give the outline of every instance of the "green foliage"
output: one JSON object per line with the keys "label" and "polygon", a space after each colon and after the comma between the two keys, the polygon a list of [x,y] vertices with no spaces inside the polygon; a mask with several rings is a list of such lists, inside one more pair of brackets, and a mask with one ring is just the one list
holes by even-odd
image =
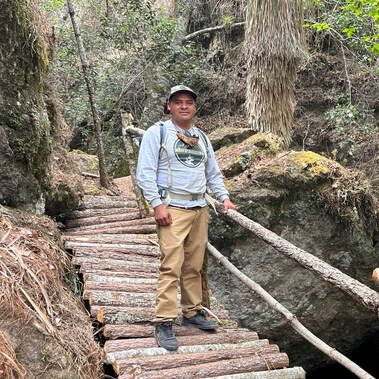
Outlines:
{"label": "green foliage", "polygon": [[[112,112],[116,99],[121,99],[123,105],[132,111],[134,117],[138,118],[144,110],[144,100],[147,94],[145,90],[147,78],[161,82],[163,76],[165,84],[164,93],[172,83],[183,82],[190,83],[198,78],[205,65],[205,54],[192,43],[175,43],[176,20],[158,12],[149,1],[135,0],[126,2],[117,0],[109,1],[109,7],[105,8],[105,3],[100,0],[89,2],[77,0],[75,7],[84,44],[90,64],[90,69],[96,92],[97,104],[102,117]],[[60,87],[66,104],[66,116],[70,124],[77,125],[88,116],[88,103],[85,84],[82,77],[76,44],[69,18],[58,17],[56,28],[59,39],[57,55],[58,61],[55,68],[56,75],[62,82]],[[59,16],[62,9],[60,0],[45,0],[45,7],[53,18]]]}
{"label": "green foliage", "polygon": [[355,154],[357,146],[362,140],[368,137],[375,132],[376,127],[374,115],[374,110],[368,109],[360,109],[355,105],[349,104],[351,105],[338,105],[325,113],[325,117],[329,124],[333,129],[336,135],[338,141],[337,144],[339,151],[334,152],[340,156],[346,154],[348,157],[353,158]]}
{"label": "green foliage", "polygon": [[[109,173],[120,169],[120,156],[124,155],[120,141],[120,133],[119,108],[126,109],[132,113],[137,122],[154,122],[163,102],[165,94],[171,85],[182,82],[188,84],[199,82],[208,66],[207,57],[203,52],[201,46],[197,46],[192,42],[181,43],[177,36],[178,26],[175,19],[168,17],[153,7],[151,1],[139,0],[110,0],[106,3],[102,0],[73,0],[78,23],[89,63],[89,68],[94,85],[97,107],[101,119]],[[67,14],[65,2],[60,0],[44,0],[44,6],[54,23],[58,44],[54,69],[61,97],[64,101],[65,118],[72,127],[80,129],[82,140],[86,141],[86,136],[92,129],[87,90],[83,77],[75,39],[72,29],[71,21]],[[95,153],[94,141],[87,151]]]}
{"label": "green foliage", "polygon": [[[379,0],[341,0],[321,1],[317,0],[307,4],[308,8],[313,7],[313,16],[304,26],[310,28],[312,28],[322,33],[327,33],[337,40],[345,46],[364,55],[362,59],[370,62],[374,61],[374,57],[379,55],[379,30],[378,26],[379,18]],[[314,8],[317,8],[315,13]]]}
{"label": "green foliage", "polygon": [[60,10],[64,5],[65,7],[65,0],[42,0],[41,4],[42,8],[46,11],[55,11]]}

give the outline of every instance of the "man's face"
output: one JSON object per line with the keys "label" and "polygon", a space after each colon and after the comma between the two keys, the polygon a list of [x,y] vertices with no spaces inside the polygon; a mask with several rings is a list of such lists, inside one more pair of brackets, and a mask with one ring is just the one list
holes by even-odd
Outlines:
{"label": "man's face", "polygon": [[195,101],[192,96],[187,93],[178,93],[172,96],[168,104],[168,108],[172,115],[173,120],[179,122],[184,122],[192,120],[196,113],[196,105]]}

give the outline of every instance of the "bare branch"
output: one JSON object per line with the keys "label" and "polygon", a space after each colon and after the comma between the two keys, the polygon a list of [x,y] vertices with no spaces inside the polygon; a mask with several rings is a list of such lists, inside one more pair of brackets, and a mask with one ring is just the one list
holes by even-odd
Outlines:
{"label": "bare branch", "polygon": [[89,66],[85,51],[80,32],[78,26],[76,22],[74,9],[71,0],[67,0],[67,5],[73,28],[78,48],[83,74],[87,87],[88,96],[94,124],[95,128],[95,136],[97,144],[97,151],[99,163],[99,167],[100,181],[101,185],[106,188],[110,188],[110,184],[108,176],[106,172],[105,161],[105,157],[103,143],[101,136],[101,125],[96,106],[94,88],[91,79],[89,70]]}
{"label": "bare branch", "polygon": [[274,309],[283,315],[284,315],[293,329],[313,345],[332,359],[336,361],[352,372],[360,378],[365,379],[374,379],[374,377],[369,374],[356,364],[341,353],[327,344],[316,336],[302,324],[298,320],[294,314],[293,314],[282,305],[259,285],[244,274],[231,263],[214,247],[208,243],[207,247],[209,252],[233,274],[241,280],[242,282],[259,296]]}
{"label": "bare branch", "polygon": [[[340,289],[362,305],[379,316],[379,293],[370,288],[357,280],[345,274],[336,268],[325,262],[319,258],[297,247],[288,241],[262,226],[258,223],[251,220],[245,216],[234,210],[228,210],[226,215],[238,223],[238,224],[254,233],[257,237],[273,247],[279,252],[296,261],[304,267],[319,274],[324,280],[329,282]],[[217,202],[217,207],[222,213],[222,207],[221,203]]]}
{"label": "bare branch", "polygon": [[239,26],[244,26],[246,22],[237,22],[239,23],[230,24],[232,25],[226,24],[207,28],[199,30],[185,36],[182,41],[185,42],[197,37],[200,35],[207,33],[210,33],[225,29],[238,27]]}

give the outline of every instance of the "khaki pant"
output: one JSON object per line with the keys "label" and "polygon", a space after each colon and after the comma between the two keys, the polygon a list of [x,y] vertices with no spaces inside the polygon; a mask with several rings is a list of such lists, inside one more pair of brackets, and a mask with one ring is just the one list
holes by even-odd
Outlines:
{"label": "khaki pant", "polygon": [[200,271],[202,267],[208,236],[208,207],[192,209],[185,209],[173,207],[167,207],[172,219],[172,224],[167,226],[158,226],[158,230],[159,242],[161,250],[161,262],[157,287],[157,298],[156,317],[155,322],[162,322],[172,320],[178,317],[177,296],[177,290],[180,280],[182,313],[187,317],[192,317],[197,311],[201,309],[202,297],[202,288]]}

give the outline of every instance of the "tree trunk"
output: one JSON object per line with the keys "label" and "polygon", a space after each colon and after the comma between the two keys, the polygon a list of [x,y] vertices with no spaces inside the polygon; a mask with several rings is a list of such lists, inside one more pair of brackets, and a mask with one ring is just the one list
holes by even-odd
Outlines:
{"label": "tree trunk", "polygon": [[291,139],[294,105],[294,83],[296,75],[296,69],[301,58],[304,54],[302,48],[303,41],[302,24],[302,9],[300,0],[274,0],[258,1],[249,1],[247,16],[247,21],[245,37],[245,45],[248,70],[246,104],[249,119],[249,123],[254,130],[265,132],[272,132],[281,136],[288,145]]}
{"label": "tree trunk", "polygon": [[[216,377],[230,374],[259,371],[265,371],[269,369],[273,369],[282,368],[288,366],[288,356],[284,353],[275,353],[261,356],[257,355],[248,356],[241,358],[229,359],[213,362],[204,363],[176,368],[153,371],[148,371],[143,373],[143,377],[147,379],[159,379],[163,378],[168,379],[176,379],[182,376],[184,371],[187,377],[199,378],[212,377]],[[119,375],[119,379],[134,378],[136,375],[130,374]]]}
{"label": "tree trunk", "polygon": [[144,373],[147,371],[160,370],[190,366],[196,361],[196,365],[239,358],[246,357],[247,360],[252,356],[258,356],[265,360],[266,358],[269,364],[272,356],[281,354],[284,359],[283,354],[279,353],[279,348],[275,345],[261,346],[256,347],[226,350],[220,350],[204,352],[199,352],[160,356],[156,356],[137,358],[132,358],[125,360],[118,361],[116,365],[116,371],[119,375],[132,373],[136,365],[140,366]]}
{"label": "tree trunk", "polygon": [[73,6],[71,0],[67,0],[67,5],[73,28],[78,48],[84,78],[86,83],[93,120],[94,124],[95,132],[95,136],[97,144],[97,151],[99,163],[99,167],[100,183],[104,188],[110,188],[110,182],[106,171],[104,150],[103,143],[101,135],[101,129],[100,120],[97,111],[95,100],[95,95],[93,85],[91,80],[89,71],[89,67],[86,55],[80,33],[78,26],[75,19],[75,14]]}
{"label": "tree trunk", "polygon": [[[217,344],[221,343],[224,344],[229,343],[235,344],[250,341],[255,341],[259,339],[256,332],[236,329],[231,330],[229,329],[222,329],[214,333],[199,334],[186,336],[179,336],[178,341],[180,346],[191,346],[200,345]],[[156,342],[155,338],[133,338],[129,339],[110,340],[105,343],[104,350],[106,354],[131,349],[143,348],[156,347]]]}

